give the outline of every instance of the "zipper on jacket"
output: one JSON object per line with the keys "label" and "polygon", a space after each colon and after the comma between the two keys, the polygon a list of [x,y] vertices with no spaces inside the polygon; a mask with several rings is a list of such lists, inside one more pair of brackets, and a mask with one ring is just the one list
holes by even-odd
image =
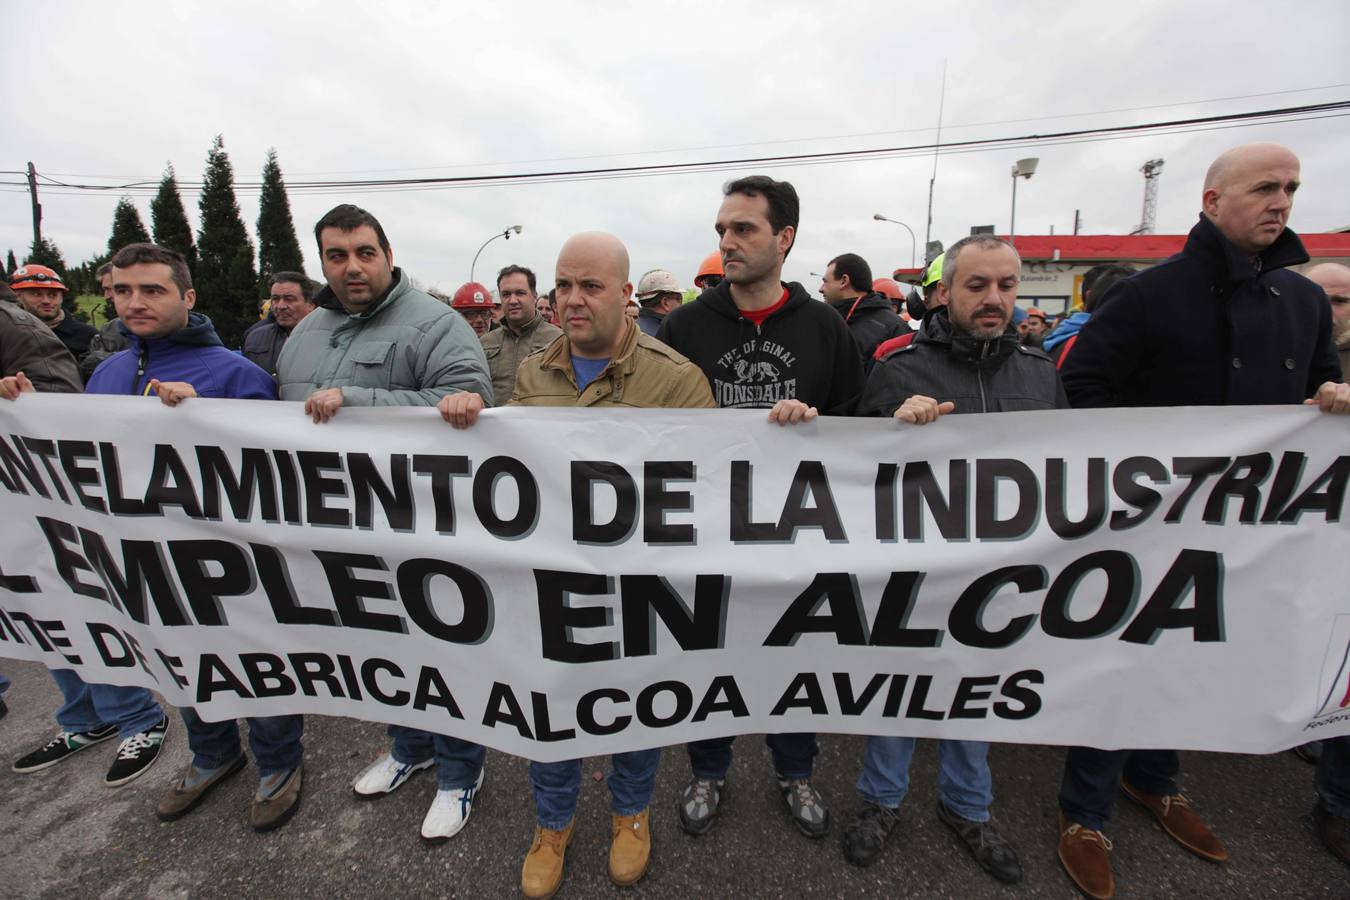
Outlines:
{"label": "zipper on jacket", "polygon": [[141,380],[147,371],[149,349],[147,343],[143,342],[138,358],[137,370],[132,384],[130,393],[134,395],[142,393]]}
{"label": "zipper on jacket", "polygon": [[985,387],[982,372],[983,372],[982,365],[988,356],[991,344],[991,342],[986,340],[983,343],[980,356],[980,365],[976,366],[977,382],[980,393],[982,407],[981,412],[989,412]]}

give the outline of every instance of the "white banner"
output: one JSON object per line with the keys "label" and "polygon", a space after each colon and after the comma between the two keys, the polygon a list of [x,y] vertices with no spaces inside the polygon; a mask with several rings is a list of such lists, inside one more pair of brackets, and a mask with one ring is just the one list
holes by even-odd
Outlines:
{"label": "white banner", "polygon": [[431,409],[348,409],[317,427],[294,404],[193,399],[174,410],[145,398],[33,395],[0,405],[0,654],[78,670],[87,681],[147,686],[209,718],[305,712],[403,723],[546,761],[765,730],[904,735],[1000,741],[1265,752],[1350,731],[1350,543],[1344,518],[1350,418],[1285,407],[1115,410],[951,416],[921,429],[883,420],[823,420],[794,428],[769,425],[764,412],[492,409],[469,431],[452,430]]}

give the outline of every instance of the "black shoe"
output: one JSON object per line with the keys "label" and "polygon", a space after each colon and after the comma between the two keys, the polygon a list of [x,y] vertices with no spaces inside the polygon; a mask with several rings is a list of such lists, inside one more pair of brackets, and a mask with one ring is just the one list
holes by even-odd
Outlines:
{"label": "black shoe", "polygon": [[937,816],[954,831],[969,848],[982,869],[1000,881],[1009,884],[1021,881],[1023,877],[1023,870],[1016,853],[998,831],[992,819],[984,822],[977,822],[960,817],[939,799]]}
{"label": "black shoe", "polygon": [[829,816],[822,797],[812,784],[810,778],[787,779],[777,775],[777,783],[787,805],[792,821],[803,834],[812,839],[822,838],[829,832]]}
{"label": "black shoe", "polygon": [[101,728],[80,733],[61,732],[42,747],[18,759],[12,766],[12,771],[19,773],[35,772],[52,766],[88,747],[115,737],[117,733],[117,726],[105,726]]}
{"label": "black shoe", "polygon": [[1317,765],[1320,759],[1322,750],[1321,741],[1313,741],[1291,748],[1291,751],[1299,758],[1305,762],[1313,765]]}
{"label": "black shoe", "polygon": [[695,776],[682,792],[677,804],[681,826],[686,833],[693,835],[701,835],[710,830],[717,816],[719,806],[726,793],[726,779],[706,779]]}
{"label": "black shoe", "polygon": [[0,719],[2,719],[7,715],[8,709],[7,705],[3,699],[3,695],[0,695]]}
{"label": "black shoe", "polygon": [[866,801],[845,827],[842,842],[843,855],[850,863],[862,867],[870,866],[879,856],[889,835],[894,828],[898,819],[898,811]]}
{"label": "black shoe", "polygon": [[1350,818],[1335,816],[1318,804],[1313,811],[1313,817],[1317,832],[1323,843],[1330,852],[1344,863],[1350,866]]}
{"label": "black shoe", "polygon": [[117,755],[107,773],[104,784],[109,787],[120,786],[140,776],[152,765],[159,756],[168,728],[168,717],[162,717],[160,721],[147,730],[133,735],[120,742]]}

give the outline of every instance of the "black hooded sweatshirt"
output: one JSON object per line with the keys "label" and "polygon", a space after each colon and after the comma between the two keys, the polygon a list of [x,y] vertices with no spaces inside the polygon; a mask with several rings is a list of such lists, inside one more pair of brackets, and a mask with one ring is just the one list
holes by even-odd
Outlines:
{"label": "black hooded sweatshirt", "polygon": [[822,415],[851,415],[865,385],[860,350],[842,318],[828,304],[814,300],[798,282],[785,285],[789,295],[785,304],[758,326],[741,315],[731,298],[730,283],[725,281],[667,315],[656,337],[700,366],[710,384],[719,408],[770,408],[781,399],[795,399],[817,408]]}
{"label": "black hooded sweatshirt", "polygon": [[910,331],[908,323],[896,314],[889,298],[874,292],[859,297],[829,302],[844,319],[861,350],[865,372],[869,372],[874,362],[873,356],[878,346],[885,341]]}

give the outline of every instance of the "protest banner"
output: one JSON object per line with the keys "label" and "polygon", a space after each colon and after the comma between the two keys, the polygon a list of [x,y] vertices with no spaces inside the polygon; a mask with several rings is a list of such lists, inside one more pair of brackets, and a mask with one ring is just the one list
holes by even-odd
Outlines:
{"label": "protest banner", "polygon": [[555,760],[731,734],[777,731],[905,735],[1024,742],[1265,752],[1350,731],[1350,557],[1343,511],[1350,461],[1342,452],[1350,420],[1305,407],[1097,410],[948,417],[922,429],[885,420],[822,419],[793,428],[768,424],[764,412],[492,409],[471,430],[451,430],[432,409],[345,409],[330,423],[314,426],[295,404],[193,399],[172,410],[148,398],[29,395],[0,406],[0,655],[76,669],[87,681],[147,686],[208,719],[303,712],[399,723],[462,737],[529,758]]}

